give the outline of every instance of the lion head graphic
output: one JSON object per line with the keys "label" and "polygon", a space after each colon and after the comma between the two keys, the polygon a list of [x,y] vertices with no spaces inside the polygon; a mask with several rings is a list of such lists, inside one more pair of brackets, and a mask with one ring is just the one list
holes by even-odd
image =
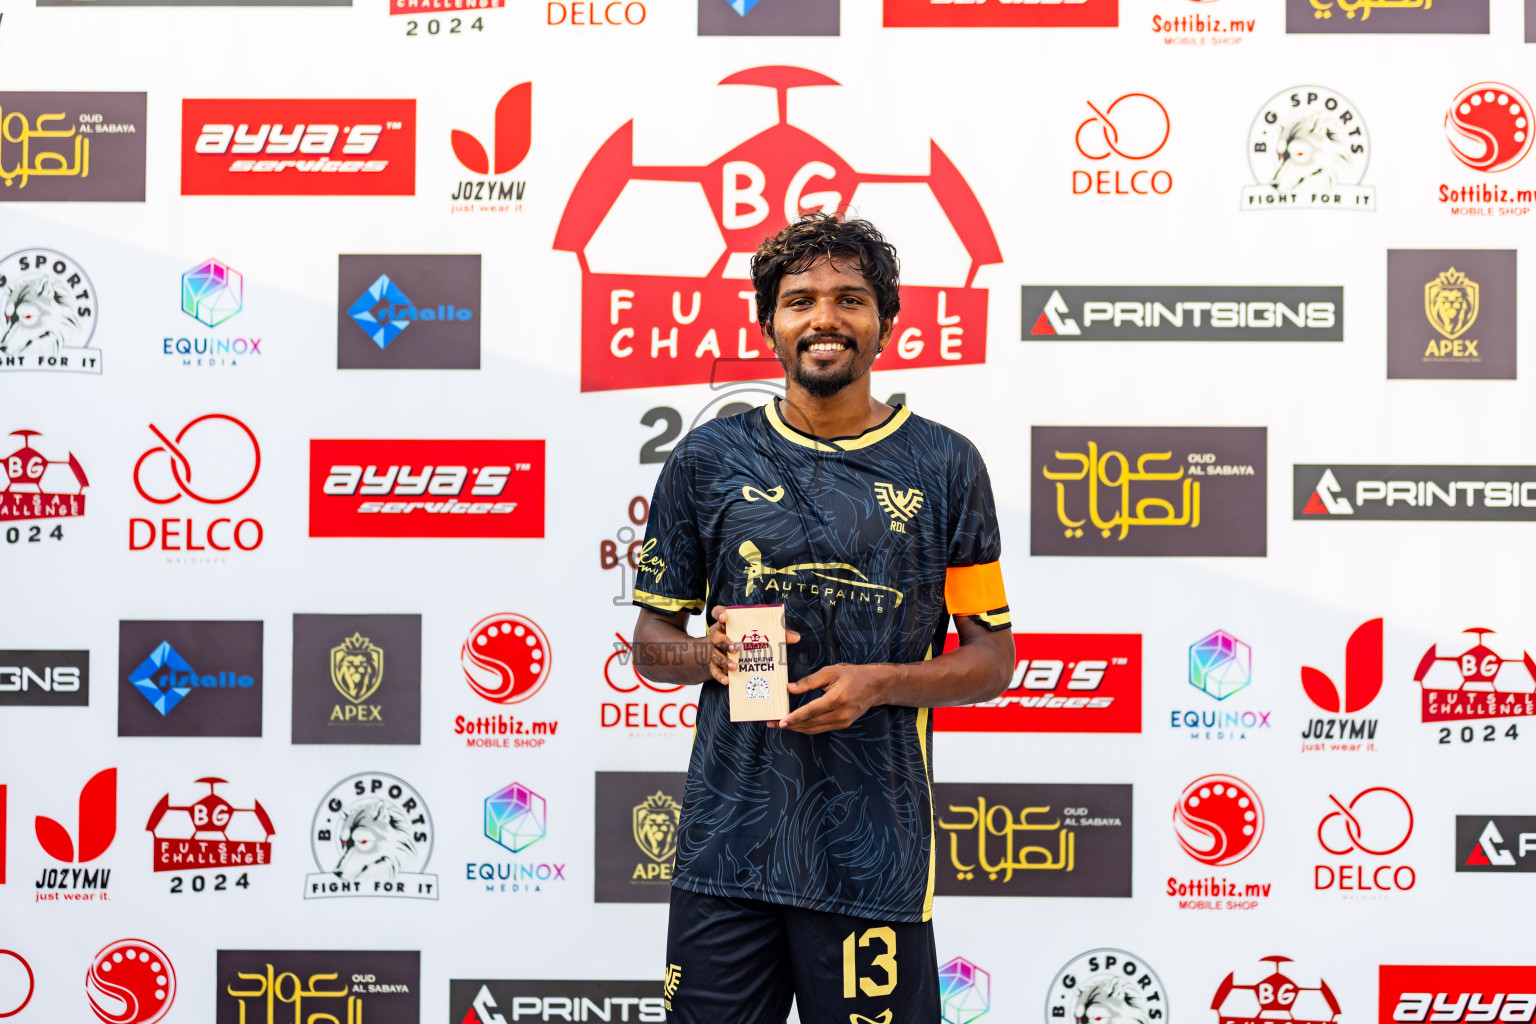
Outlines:
{"label": "lion head graphic", "polygon": [[635,841],[645,855],[658,863],[670,861],[676,853],[678,824],[680,816],[681,806],[675,799],[659,791],[633,809],[633,833]]}
{"label": "lion head graphic", "polygon": [[331,650],[331,678],[335,687],[345,698],[354,703],[359,703],[374,694],[382,682],[384,651],[359,633],[355,633]]}
{"label": "lion head graphic", "polygon": [[1102,978],[1090,981],[1079,994],[1075,1010],[1076,1024],[1150,1024],[1150,1019],[1145,1002],[1130,981],[1119,978]]}
{"label": "lion head graphic", "polygon": [[56,355],[80,335],[81,326],[68,292],[57,283],[46,277],[39,276],[20,280],[5,300],[3,310],[5,326],[0,338],[0,354],[13,355],[29,354],[44,356]]}
{"label": "lion head graphic", "polygon": [[407,868],[415,865],[419,852],[405,817],[396,806],[384,800],[372,799],[361,801],[348,809],[338,829],[338,838],[343,851],[332,873],[346,880],[354,880],[365,877],[377,879],[394,879]]}
{"label": "lion head graphic", "polygon": [[1282,125],[1279,134],[1279,163],[1270,181],[1284,191],[1293,191],[1302,187],[1332,188],[1340,179],[1348,179],[1352,158],[1344,124],[1337,117],[1309,113],[1298,117]]}
{"label": "lion head graphic", "polygon": [[1426,315],[1432,325],[1446,337],[1454,339],[1470,328],[1476,319],[1478,308],[1479,286],[1465,275],[1452,266],[1425,286],[1425,303]]}

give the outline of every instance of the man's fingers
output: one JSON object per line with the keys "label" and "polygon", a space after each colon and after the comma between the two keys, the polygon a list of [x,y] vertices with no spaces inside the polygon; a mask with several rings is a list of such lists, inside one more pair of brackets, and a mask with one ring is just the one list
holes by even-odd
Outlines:
{"label": "man's fingers", "polygon": [[786,642],[793,643],[798,642],[801,638],[801,634],[797,631],[785,629]]}
{"label": "man's fingers", "polygon": [[818,670],[801,679],[789,682],[787,689],[792,693],[801,693],[825,687],[838,678],[839,673],[832,666]]}

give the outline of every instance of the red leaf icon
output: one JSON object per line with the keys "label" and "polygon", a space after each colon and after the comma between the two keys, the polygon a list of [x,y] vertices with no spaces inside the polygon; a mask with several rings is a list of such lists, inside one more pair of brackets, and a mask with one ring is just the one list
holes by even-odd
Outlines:
{"label": "red leaf icon", "polygon": [[1383,684],[1383,618],[1375,618],[1364,623],[1354,631],[1346,645],[1346,674],[1344,698],[1344,712],[1351,713],[1363,709],[1375,699]]}
{"label": "red leaf icon", "polygon": [[1301,670],[1302,684],[1307,695],[1318,708],[1331,713],[1337,713],[1340,709],[1337,690],[1331,679],[1324,673],[1314,668],[1303,666]]}
{"label": "red leaf icon", "polygon": [[531,82],[526,82],[509,89],[498,102],[495,112],[494,127],[495,173],[499,175],[507,173],[519,165],[526,157],[531,147]]}
{"label": "red leaf icon", "polygon": [[74,860],[73,843],[67,830],[53,819],[39,815],[35,819],[35,831],[40,844],[48,855],[56,860],[71,864]]}
{"label": "red leaf icon", "polygon": [[476,173],[489,174],[489,158],[483,146],[474,136],[459,130],[452,130],[451,135],[451,142],[454,153],[464,167]]}

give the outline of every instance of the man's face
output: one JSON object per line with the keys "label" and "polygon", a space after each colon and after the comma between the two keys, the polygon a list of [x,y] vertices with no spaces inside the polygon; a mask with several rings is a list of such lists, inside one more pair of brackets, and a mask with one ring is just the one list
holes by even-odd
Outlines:
{"label": "man's face", "polygon": [[777,301],[770,323],[770,339],[787,376],[815,397],[829,397],[869,372],[880,346],[888,340],[894,321],[880,321],[875,291],[861,273],[832,261],[821,261],[800,274],[786,274],[780,281]]}

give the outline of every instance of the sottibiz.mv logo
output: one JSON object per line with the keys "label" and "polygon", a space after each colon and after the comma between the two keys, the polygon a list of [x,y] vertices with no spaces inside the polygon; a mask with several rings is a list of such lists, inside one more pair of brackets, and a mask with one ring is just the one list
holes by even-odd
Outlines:
{"label": "sottibiz.mv logo", "polygon": [[[1016,661],[1009,687],[998,698],[967,707],[935,709],[934,728],[941,731],[1075,732],[1137,733],[1141,732],[1141,636],[1137,634],[1014,634]],[[958,635],[952,633],[946,638],[945,651],[958,647]]]}
{"label": "sottibiz.mv logo", "polygon": [[[779,121],[705,166],[635,166],[632,121],[621,127],[590,160],[566,207],[553,245],[557,250],[575,253],[582,269],[581,390],[590,391],[706,382],[721,359],[740,360],[720,379],[743,380],[780,373],[759,333],[749,261],[764,237],[805,212],[852,209],[931,250],[955,254],[953,265],[909,270],[887,369],[983,363],[986,357],[987,291],[973,286],[979,267],[1002,261],[989,221],[966,181],[937,144],[930,143],[929,174],[919,175],[858,172],[821,140],[788,123],[789,89],[840,84],[827,76],[801,68],[778,66],[748,69],[726,77],[720,84],[767,87],[777,92]],[[923,236],[917,224],[947,224],[946,238]]]}
{"label": "sottibiz.mv logo", "polygon": [[182,195],[415,195],[415,99],[183,99],[182,104]]}
{"label": "sottibiz.mv logo", "polygon": [[310,445],[310,537],[544,537],[545,460],[543,440],[311,440]]}

